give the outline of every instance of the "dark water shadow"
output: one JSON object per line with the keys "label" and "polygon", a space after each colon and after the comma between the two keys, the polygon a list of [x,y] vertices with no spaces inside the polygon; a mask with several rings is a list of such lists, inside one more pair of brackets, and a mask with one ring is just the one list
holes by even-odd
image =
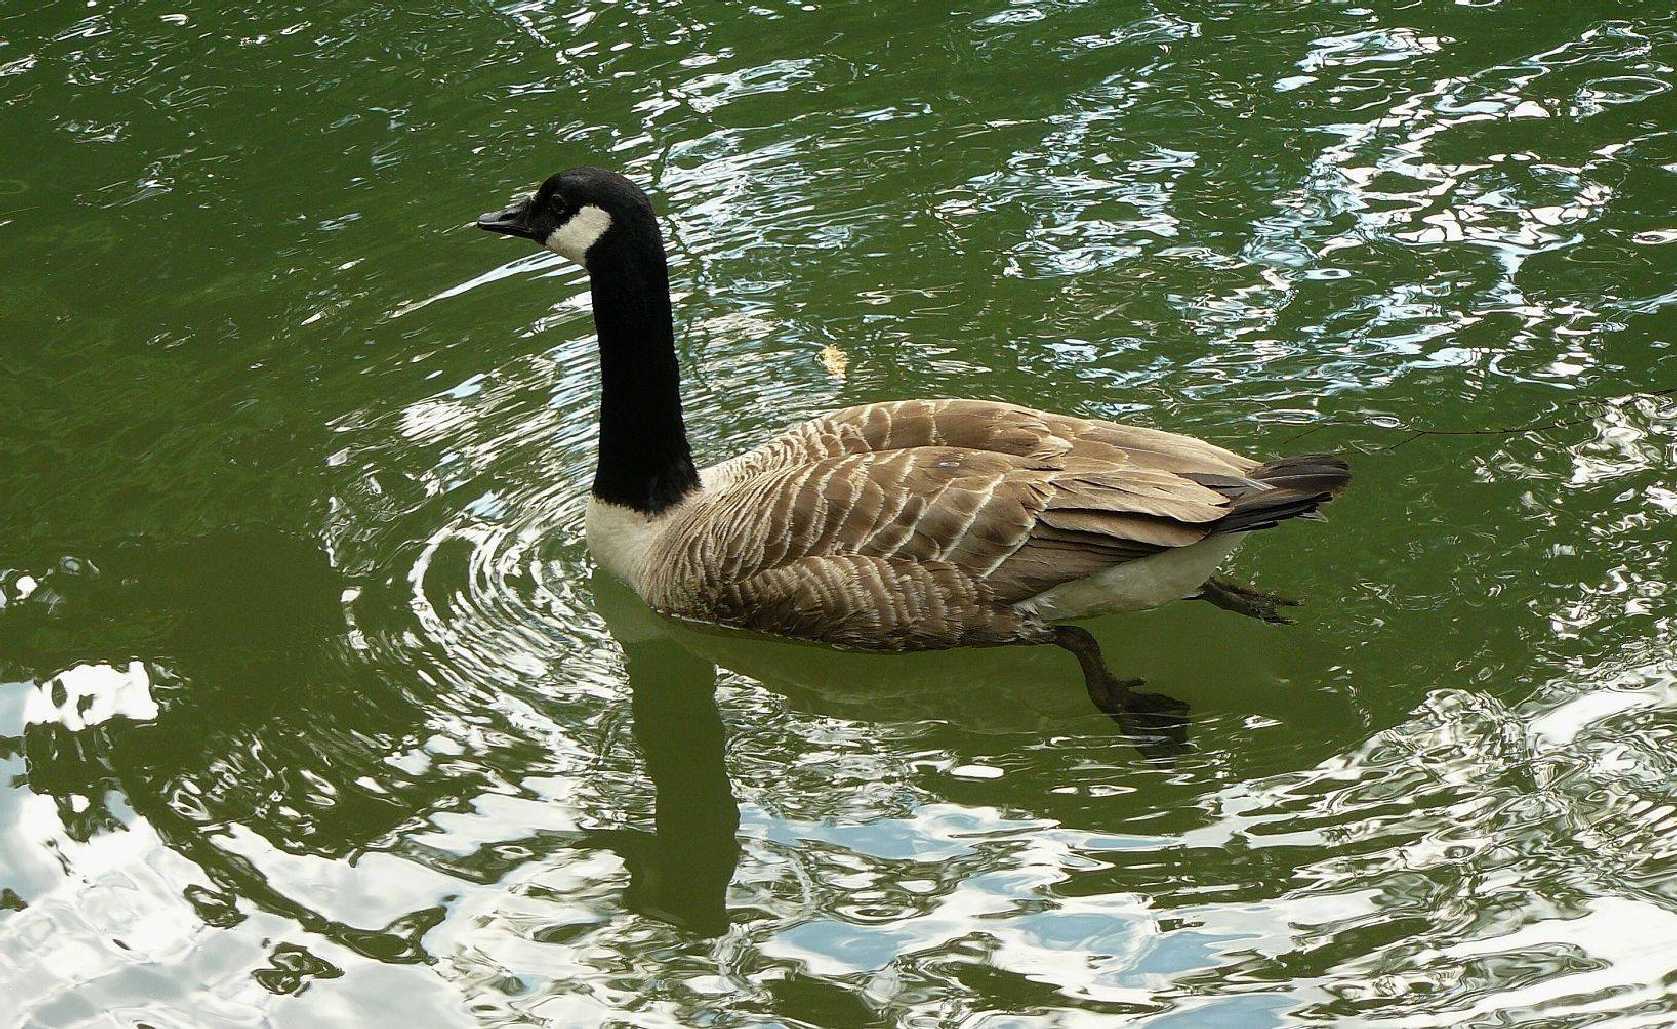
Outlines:
{"label": "dark water shadow", "polygon": [[234,527],[190,539],[161,541],[139,538],[77,550],[52,562],[28,597],[0,612],[0,660],[19,668],[47,673],[80,661],[131,657],[179,663],[206,672],[223,672],[295,658],[345,628],[340,599],[344,580],[314,541],[266,527]]}

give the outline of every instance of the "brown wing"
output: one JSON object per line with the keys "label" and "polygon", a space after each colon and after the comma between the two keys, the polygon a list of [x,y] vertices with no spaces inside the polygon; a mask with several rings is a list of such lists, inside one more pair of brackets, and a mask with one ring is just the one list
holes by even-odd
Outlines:
{"label": "brown wing", "polygon": [[773,440],[707,472],[707,481],[716,484],[741,481],[752,477],[836,457],[928,446],[948,446],[1047,461],[1061,459],[1091,461],[1114,467],[1244,476],[1257,464],[1232,452],[1197,439],[1151,429],[1058,415],[1004,403],[954,398],[879,403],[849,407],[790,428]]}
{"label": "brown wing", "polygon": [[642,591],[648,602],[670,613],[855,647],[907,649],[1022,640],[1043,627],[1024,624],[1011,605],[1060,585],[1163,550],[1195,544],[1214,532],[1256,528],[1311,510],[1346,478],[1342,461],[1316,457],[1264,466],[1204,441],[1160,431],[1055,415],[1006,404],[965,400],[929,400],[856,406],[795,427],[768,444],[706,473],[707,496],[664,531]]}
{"label": "brown wing", "polygon": [[[671,612],[709,618],[726,589],[805,559],[851,557],[910,564],[947,566],[982,587],[987,604],[1008,605],[1122,562],[1202,540],[1229,510],[1229,497],[1184,476],[1154,468],[1120,466],[1084,457],[1027,457],[947,446],[919,446],[829,458],[747,478],[720,489],[664,534],[671,548],[651,562],[646,598]],[[860,601],[839,590],[829,605],[836,612]],[[848,589],[868,593],[872,584],[855,581]]]}

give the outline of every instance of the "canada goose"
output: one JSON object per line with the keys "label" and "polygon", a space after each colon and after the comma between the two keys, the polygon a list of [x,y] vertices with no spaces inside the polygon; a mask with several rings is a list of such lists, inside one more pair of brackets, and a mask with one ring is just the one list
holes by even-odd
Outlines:
{"label": "canada goose", "polygon": [[1322,455],[1261,463],[1191,437],[980,400],[910,400],[849,407],[793,427],[750,452],[700,471],[692,461],[683,423],[665,252],[655,215],[646,194],[620,174],[586,166],[553,175],[528,199],[476,222],[487,231],[526,238],[584,267],[589,275],[602,372],[599,449],[586,526],[591,554],[654,609],[670,616],[848,648],[893,651],[1008,645],[1058,645],[1077,657],[1091,701],[1126,726],[1167,724],[1187,709],[1172,698],[1141,693],[1108,671],[1094,637],[1069,621],[1196,597],[1277,622],[1276,598],[1212,580],[1214,569],[1253,530],[1312,513],[1350,480],[1344,461]]}

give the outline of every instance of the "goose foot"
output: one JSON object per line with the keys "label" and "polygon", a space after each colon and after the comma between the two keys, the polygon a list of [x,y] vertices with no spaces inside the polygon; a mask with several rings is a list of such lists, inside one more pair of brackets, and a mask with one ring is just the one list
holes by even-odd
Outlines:
{"label": "goose foot", "polygon": [[1203,599],[1220,608],[1248,616],[1272,624],[1282,625],[1293,624],[1293,620],[1281,614],[1279,608],[1286,606],[1299,607],[1300,601],[1282,596],[1267,593],[1229,581],[1214,578],[1205,583],[1196,599]]}
{"label": "goose foot", "polygon": [[1146,758],[1163,763],[1172,762],[1191,748],[1187,739],[1189,705],[1169,695],[1139,692],[1144,680],[1117,678],[1106,666],[1097,641],[1084,629],[1073,626],[1055,626],[1052,643],[1076,655],[1084,674],[1086,690],[1094,706],[1113,719]]}

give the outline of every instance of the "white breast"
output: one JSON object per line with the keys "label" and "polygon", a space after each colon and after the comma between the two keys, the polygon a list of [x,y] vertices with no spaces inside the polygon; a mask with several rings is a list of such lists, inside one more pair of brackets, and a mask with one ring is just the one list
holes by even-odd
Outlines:
{"label": "white breast", "polygon": [[590,552],[600,566],[635,589],[637,593],[641,593],[649,551],[669,518],[668,514],[651,517],[627,507],[603,502],[591,496],[586,515],[586,537]]}

